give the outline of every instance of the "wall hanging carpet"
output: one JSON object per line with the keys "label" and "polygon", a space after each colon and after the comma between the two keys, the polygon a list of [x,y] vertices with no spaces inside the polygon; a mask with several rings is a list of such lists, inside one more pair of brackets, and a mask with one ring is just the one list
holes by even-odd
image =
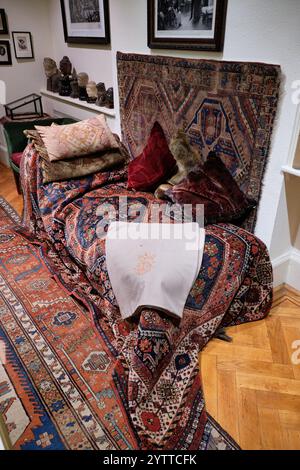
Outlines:
{"label": "wall hanging carpet", "polygon": [[[123,140],[130,150],[133,157],[137,156],[143,149],[155,121],[160,123],[169,139],[181,128],[188,134],[192,143],[200,149],[205,161],[210,151],[215,151],[221,158],[242,190],[252,199],[259,202],[264,174],[268,157],[272,131],[278,102],[281,73],[280,66],[257,63],[217,61],[209,60],[195,60],[147,55],[118,53],[118,73]],[[254,232],[257,211],[253,211],[243,226],[249,231]]]}

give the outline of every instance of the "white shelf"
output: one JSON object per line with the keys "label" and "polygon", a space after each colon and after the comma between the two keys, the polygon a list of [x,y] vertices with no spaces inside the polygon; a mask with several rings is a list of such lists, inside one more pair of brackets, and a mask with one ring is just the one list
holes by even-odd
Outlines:
{"label": "white shelf", "polygon": [[42,89],[40,92],[42,96],[44,96],[48,98],[54,99],[58,101],[64,102],[74,106],[86,109],[95,112],[107,115],[111,117],[115,117],[116,115],[115,110],[113,109],[109,109],[105,107],[100,107],[94,104],[83,101],[69,97],[62,96],[58,95],[60,94],[54,93],[45,89]]}
{"label": "white shelf", "polygon": [[287,165],[282,167],[282,171],[285,173],[299,177],[300,177],[300,169],[296,169],[290,166]]}

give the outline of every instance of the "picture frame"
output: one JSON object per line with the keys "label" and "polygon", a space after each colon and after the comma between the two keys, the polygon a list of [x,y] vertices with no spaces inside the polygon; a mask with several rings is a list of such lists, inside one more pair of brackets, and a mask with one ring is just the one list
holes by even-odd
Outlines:
{"label": "picture frame", "polygon": [[15,55],[16,59],[34,59],[33,45],[32,40],[32,36],[30,32],[13,31],[12,33]]}
{"label": "picture frame", "polygon": [[152,49],[168,49],[189,50],[219,52],[223,51],[225,33],[227,9],[228,0],[148,0],[148,46]]}
{"label": "picture frame", "polygon": [[0,9],[0,35],[7,35],[8,33],[8,22],[7,24],[6,14],[4,9]]}
{"label": "picture frame", "polygon": [[[87,0],[84,6],[82,0],[61,0],[61,7],[65,41],[65,42],[72,44],[94,44],[105,45],[110,44],[110,31],[109,8],[109,4],[108,0]],[[88,9],[87,2],[90,7]]]}
{"label": "picture frame", "polygon": [[10,42],[8,41],[4,41],[0,40],[0,66],[5,65],[12,65],[12,59],[11,55]]}

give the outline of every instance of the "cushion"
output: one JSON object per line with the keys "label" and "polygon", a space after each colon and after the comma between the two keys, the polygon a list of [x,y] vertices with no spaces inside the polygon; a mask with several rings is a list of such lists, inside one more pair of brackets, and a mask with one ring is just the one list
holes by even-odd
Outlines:
{"label": "cushion", "polygon": [[249,211],[256,206],[256,202],[249,199],[240,189],[231,174],[222,161],[214,152],[211,152],[205,164],[189,174],[187,178],[181,183],[168,190],[166,194],[174,203],[185,204],[202,204],[204,207],[204,218],[206,224],[210,224],[222,222],[230,222],[237,221],[248,215]]}
{"label": "cushion", "polygon": [[100,115],[74,124],[58,126],[52,126],[48,127],[42,126],[35,126],[42,138],[48,153],[50,161],[64,160],[71,158],[80,157],[107,150],[119,148],[119,146],[115,139],[106,122],[104,115]]}
{"label": "cushion", "polygon": [[43,183],[47,183],[73,179],[79,177],[85,176],[99,172],[107,171],[115,167],[122,165],[126,161],[126,157],[119,149],[106,151],[102,154],[86,157],[81,157],[64,161],[62,160],[54,162],[44,159],[41,160],[41,166],[43,178]]}
{"label": "cushion", "polygon": [[176,169],[176,162],[170,150],[164,133],[159,123],[156,122],[153,127],[146,146],[142,153],[129,164],[128,171],[128,189],[133,189],[139,191],[155,191],[159,184],[164,181],[174,173]]}
{"label": "cushion", "polygon": [[130,158],[126,148],[120,141],[119,137],[114,134],[114,136],[119,145],[119,149],[110,150],[87,156],[70,159],[51,162],[46,149],[38,131],[34,130],[25,130],[24,133],[31,141],[36,150],[42,158],[41,161],[41,165],[43,180],[43,184],[72,179],[79,177],[85,176],[99,172],[107,171],[123,164]]}
{"label": "cushion", "polygon": [[15,152],[17,153],[13,153],[10,158],[15,165],[19,167],[20,167],[21,161],[23,156],[23,152]]}

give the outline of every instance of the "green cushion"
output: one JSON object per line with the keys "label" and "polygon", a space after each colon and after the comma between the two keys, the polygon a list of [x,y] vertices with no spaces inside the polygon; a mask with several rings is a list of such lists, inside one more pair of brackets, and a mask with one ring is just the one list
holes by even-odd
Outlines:
{"label": "green cushion", "polygon": [[48,119],[31,121],[8,122],[3,125],[9,156],[14,153],[21,152],[26,148],[27,143],[27,139],[23,132],[26,129],[30,130],[35,128],[35,125],[45,126],[49,126],[53,123],[60,125],[64,125],[71,124],[77,122],[73,119],[69,118],[52,118]]}

